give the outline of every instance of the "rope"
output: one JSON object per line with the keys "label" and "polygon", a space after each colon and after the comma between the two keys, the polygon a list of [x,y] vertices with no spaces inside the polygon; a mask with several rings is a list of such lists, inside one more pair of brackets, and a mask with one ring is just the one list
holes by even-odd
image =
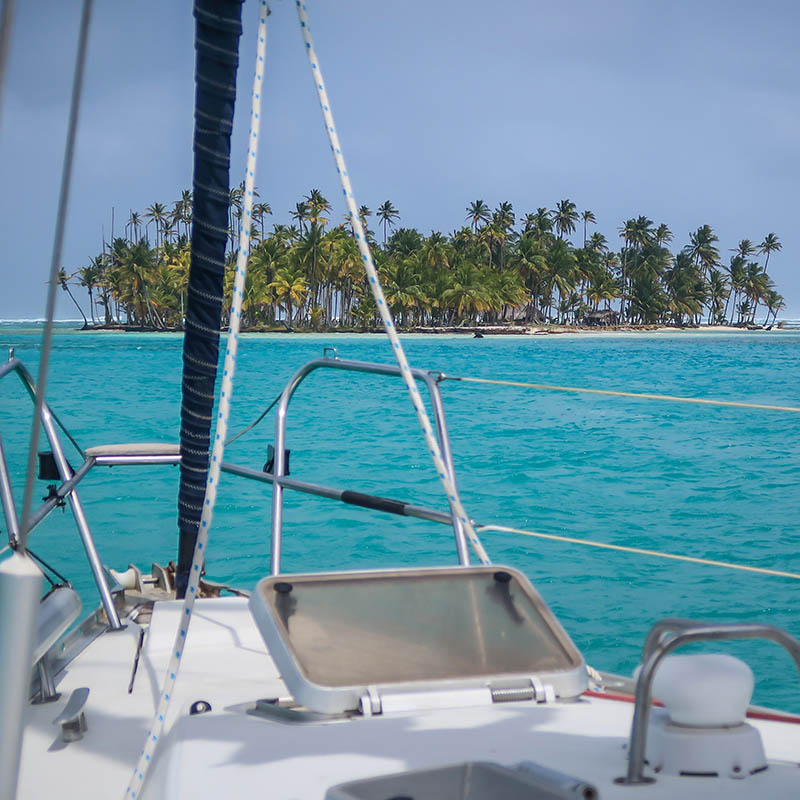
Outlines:
{"label": "rope", "polygon": [[[62,584],[71,585],[67,578],[46,562],[42,558],[35,554],[32,550],[28,549],[27,552],[40,566],[52,573],[58,578],[59,578]],[[42,573],[45,579],[50,583],[51,587],[55,587],[57,585],[42,569]]]}
{"label": "rope", "polygon": [[230,438],[225,442],[225,446],[228,446],[246,434],[258,425],[278,402],[282,396],[282,392],[273,399],[273,400],[261,414],[249,425]]}
{"label": "rope", "polygon": [[800,574],[796,573],[714,560],[675,554],[640,548],[605,543],[589,540],[530,531],[503,526],[491,525],[479,525],[480,532],[493,531],[516,534],[556,541],[635,554],[718,567],[758,574],[774,576],[800,580]]}
{"label": "rope", "polygon": [[198,590],[205,553],[212,521],[223,457],[234,379],[250,240],[251,223],[260,121],[263,74],[266,49],[266,24],[268,13],[266,0],[261,0],[259,6],[257,57],[254,79],[245,184],[243,219],[240,235],[229,327],[220,393],[215,434],[202,514],[181,616],[169,665],[163,685],[157,710],[138,763],[126,791],[125,796],[134,799],[139,795],[159,739],[162,733],[174,688]]}
{"label": "rope", "polygon": [[69,116],[68,127],[58,204],[52,256],[51,260],[43,337],[28,455],[23,500],[22,524],[20,534],[20,550],[24,555],[28,532],[31,510],[43,406],[47,383],[47,375],[52,344],[53,320],[66,217],[71,183],[72,168],[79,112],[82,92],[84,71],[93,0],[84,0],[83,4]]}
{"label": "rope", "polygon": [[800,407],[749,403],[646,393],[641,393],[559,386],[515,381],[442,375],[439,380],[447,380],[463,382],[499,385],[541,390],[625,397],[672,402],[718,406],[800,413]]}
{"label": "rope", "polygon": [[381,318],[422,429],[425,440],[454,516],[460,523],[479,560],[485,564],[491,563],[459,499],[454,482],[448,474],[441,452],[414,378],[411,373],[407,358],[403,349],[384,295],[360,219],[349,176],[331,111],[330,104],[309,27],[306,4],[300,0],[296,0],[299,22],[315,85],[318,95],[327,133],[342,187],[354,236],[368,277],[368,281]]}

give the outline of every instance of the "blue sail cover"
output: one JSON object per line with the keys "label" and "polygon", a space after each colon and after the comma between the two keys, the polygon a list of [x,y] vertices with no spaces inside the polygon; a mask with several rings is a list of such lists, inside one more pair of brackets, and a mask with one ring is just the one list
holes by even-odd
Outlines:
{"label": "blue sail cover", "polygon": [[196,22],[196,46],[193,205],[190,266],[184,339],[180,446],[181,453],[180,482],[178,504],[179,548],[176,581],[177,597],[184,596],[200,521],[208,471],[211,427],[215,393],[223,296],[224,262],[228,233],[230,143],[235,100],[239,39],[241,34],[242,0],[196,0],[194,10]]}

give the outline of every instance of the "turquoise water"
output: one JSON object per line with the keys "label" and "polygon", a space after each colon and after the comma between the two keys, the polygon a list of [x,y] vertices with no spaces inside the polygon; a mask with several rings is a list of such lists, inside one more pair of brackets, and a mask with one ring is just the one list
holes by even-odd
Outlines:
{"label": "turquoise water", "polygon": [[[474,519],[551,533],[800,572],[798,547],[800,431],[797,415],[451,383],[442,386],[463,501]],[[405,337],[413,365],[464,375],[800,406],[800,332],[781,333],[502,337]],[[797,608],[800,582],[586,548],[507,534],[488,533],[482,538],[494,561],[521,567],[533,581],[594,667],[631,674],[650,623],[666,615],[775,623],[800,636]],[[442,495],[403,387],[392,379],[319,370],[302,385],[290,410],[288,439],[293,476],[443,508]],[[56,337],[48,399],[82,445],[178,438],[181,337],[166,334],[76,333],[62,326]],[[288,492],[283,565],[286,571],[455,562],[455,551],[449,527],[371,512]],[[177,467],[95,469],[80,487],[104,562],[122,570],[130,560],[144,567],[174,558]],[[298,366],[335,344],[341,357],[389,362],[392,353],[383,337],[345,335],[244,335],[231,430],[238,430],[267,405]],[[269,487],[224,475],[208,553],[208,577],[249,588],[268,570]],[[796,674],[788,657],[770,643],[731,645],[757,672],[757,702],[800,711]],[[71,578],[89,605],[97,601],[70,515],[57,512],[32,536],[31,546]],[[0,388],[0,430],[20,495],[31,406],[15,381],[8,377]],[[228,461],[261,468],[272,433],[272,417],[225,453]],[[0,347],[12,346],[31,369],[37,366],[39,339],[35,326],[0,325]]]}

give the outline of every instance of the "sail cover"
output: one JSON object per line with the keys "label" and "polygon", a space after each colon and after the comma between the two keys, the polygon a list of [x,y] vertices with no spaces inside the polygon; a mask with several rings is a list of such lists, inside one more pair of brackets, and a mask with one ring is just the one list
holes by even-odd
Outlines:
{"label": "sail cover", "polygon": [[228,233],[230,143],[236,91],[236,76],[243,0],[196,0],[194,8],[196,23],[196,45],[193,204],[190,267],[184,337],[180,445],[181,458],[178,506],[179,546],[176,586],[178,598],[184,596],[200,521],[208,471],[210,436],[214,404],[223,296],[224,262]]}

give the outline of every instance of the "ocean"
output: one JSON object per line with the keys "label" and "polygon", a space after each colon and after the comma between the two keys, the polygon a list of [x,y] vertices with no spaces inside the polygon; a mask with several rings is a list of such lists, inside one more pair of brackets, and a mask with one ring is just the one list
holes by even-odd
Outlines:
{"label": "ocean", "polygon": [[[798,572],[800,428],[796,414],[447,382],[442,387],[462,500],[474,519],[547,533]],[[800,331],[747,333],[683,333],[469,337],[404,336],[411,364],[451,374],[572,386],[800,406]],[[631,674],[650,624],[665,616],[777,624],[800,638],[800,582],[506,534],[487,533],[481,538],[494,562],[522,568],[547,601],[593,667]],[[287,443],[293,477],[446,509],[444,499],[403,386],[395,379],[319,370],[302,385],[290,407]],[[177,441],[182,339],[172,334],[82,333],[63,323],[57,326],[47,398],[83,447],[113,442]],[[455,563],[451,528],[287,492],[284,534],[284,571]],[[131,561],[145,570],[176,557],[177,467],[96,468],[79,487],[104,564],[123,570]],[[342,358],[391,362],[390,347],[380,335],[242,335],[230,431],[244,427],[268,405],[298,366],[334,345]],[[270,487],[224,474],[208,551],[208,578],[249,588],[268,571]],[[747,642],[722,646],[749,661],[757,677],[755,702],[800,712],[796,671],[789,657],[770,642]],[[31,537],[31,547],[71,580],[83,596],[86,612],[96,604],[96,594],[70,514],[56,511]],[[0,388],[0,431],[20,504],[32,404],[12,376]],[[226,451],[228,461],[261,469],[273,434],[273,415]],[[0,347],[11,348],[35,372],[41,334],[37,323],[0,323]],[[46,494],[46,482],[38,481],[35,497]]]}

